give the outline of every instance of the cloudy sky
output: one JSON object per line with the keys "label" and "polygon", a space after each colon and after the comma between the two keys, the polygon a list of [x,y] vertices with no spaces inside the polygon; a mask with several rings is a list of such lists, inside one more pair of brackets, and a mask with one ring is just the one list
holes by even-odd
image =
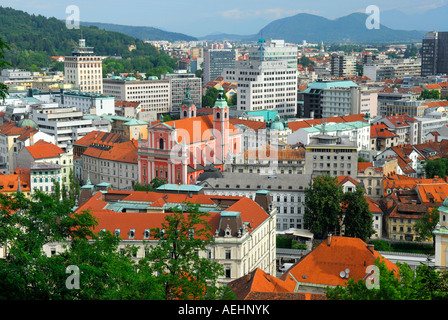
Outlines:
{"label": "cloudy sky", "polygon": [[112,23],[139,26],[148,26],[157,27],[168,31],[179,32],[198,37],[214,33],[255,34],[270,21],[300,13],[310,13],[333,19],[355,12],[364,12],[369,5],[376,5],[381,11],[396,9],[410,14],[436,8],[448,4],[448,0],[276,0],[227,0],[221,1],[199,0],[58,0],[0,0],[1,6],[22,10],[32,14],[39,14],[49,17],[64,19],[71,14],[66,12],[67,6],[74,5],[79,7],[80,21]]}

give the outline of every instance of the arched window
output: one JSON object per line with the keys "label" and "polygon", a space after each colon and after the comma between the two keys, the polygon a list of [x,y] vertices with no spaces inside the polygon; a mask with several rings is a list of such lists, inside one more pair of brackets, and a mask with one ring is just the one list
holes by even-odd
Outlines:
{"label": "arched window", "polygon": [[219,119],[220,119],[220,114],[218,111],[216,114],[216,118]]}
{"label": "arched window", "polygon": [[187,112],[185,109],[183,113],[184,117],[185,119],[187,116]]}
{"label": "arched window", "polygon": [[194,110],[192,110],[191,113],[191,117],[194,117]]}
{"label": "arched window", "polygon": [[160,149],[164,149],[164,140],[161,138],[159,141],[159,145]]}
{"label": "arched window", "polygon": [[227,112],[225,112],[224,117],[224,119],[227,119]]}

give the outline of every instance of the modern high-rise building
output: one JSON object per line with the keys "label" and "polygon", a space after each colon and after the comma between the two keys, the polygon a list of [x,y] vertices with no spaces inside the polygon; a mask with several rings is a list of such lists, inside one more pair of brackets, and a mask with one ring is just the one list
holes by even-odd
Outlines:
{"label": "modern high-rise building", "polygon": [[237,82],[237,109],[243,111],[276,110],[280,117],[295,116],[297,112],[297,88],[298,84],[297,67],[297,47],[287,46],[280,40],[271,40],[267,42],[259,41],[259,47],[254,47],[249,50],[249,60],[237,61],[234,68],[228,68],[223,71],[223,81]]}
{"label": "modern high-rise building", "polygon": [[426,33],[425,37],[422,42],[422,57],[421,76],[429,76],[439,74],[448,74],[448,32],[436,32],[434,31]]}
{"label": "modern high-rise building", "polygon": [[331,57],[331,70],[330,72],[332,77],[340,77],[344,78],[349,77],[353,77],[357,75],[356,68],[356,60],[355,56],[344,54],[334,53]]}
{"label": "modern high-rise building", "polygon": [[93,47],[87,47],[85,39],[79,39],[79,46],[74,49],[71,56],[65,57],[64,65],[65,81],[68,84],[72,84],[74,88],[84,92],[97,93],[103,94],[102,71],[102,57],[94,55]]}
{"label": "modern high-rise building", "polygon": [[232,68],[235,66],[236,56],[235,51],[230,49],[211,49],[206,51],[204,55],[204,70],[203,68],[204,76],[204,85],[222,75],[223,69],[228,68]]}

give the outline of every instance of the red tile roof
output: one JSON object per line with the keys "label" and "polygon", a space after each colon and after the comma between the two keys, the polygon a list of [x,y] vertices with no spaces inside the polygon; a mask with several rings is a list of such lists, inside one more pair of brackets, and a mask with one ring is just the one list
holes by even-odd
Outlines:
{"label": "red tile roof", "polygon": [[27,192],[31,191],[30,180],[30,174],[16,174],[4,175],[0,175],[0,192],[10,193],[12,192],[13,193],[18,191],[19,182],[19,178],[20,180],[21,191],[23,192]]}
{"label": "red tile roof", "polygon": [[138,158],[137,154],[138,148],[138,140],[133,140],[120,143],[115,143],[111,148],[106,150],[92,146],[87,148],[83,154],[83,156],[93,157],[98,159],[136,164],[138,163]]}
{"label": "red tile roof", "polygon": [[285,274],[280,278],[284,280],[290,277],[289,272],[298,282],[311,285],[314,284],[328,286],[345,286],[348,279],[340,277],[341,271],[349,270],[349,278],[353,278],[355,282],[365,278],[367,266],[374,265],[377,258],[385,262],[386,267],[391,271],[398,272],[398,267],[387,259],[374,250],[371,252],[366,243],[360,239],[356,238],[336,236],[331,236],[330,245],[328,245],[328,239],[324,241],[295,265]]}
{"label": "red tile roof", "polygon": [[370,130],[370,135],[371,139],[375,139],[373,138],[380,139],[384,139],[398,137],[398,135],[390,131],[386,125],[381,123],[382,124],[377,124],[371,125]]}
{"label": "red tile roof", "polygon": [[34,145],[26,147],[34,159],[38,159],[51,158],[59,157],[60,155],[65,153],[64,150],[57,146],[51,143],[47,142],[43,140],[40,140],[36,142],[35,141]]}

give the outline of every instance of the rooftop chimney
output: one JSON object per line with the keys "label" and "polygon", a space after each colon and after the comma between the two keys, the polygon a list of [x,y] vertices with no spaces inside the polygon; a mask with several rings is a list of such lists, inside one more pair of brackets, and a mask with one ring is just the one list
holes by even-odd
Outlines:
{"label": "rooftop chimney", "polygon": [[327,245],[328,246],[332,245],[331,244],[332,239],[332,235],[330,234],[328,234],[327,241],[328,242]]}
{"label": "rooftop chimney", "polygon": [[368,250],[372,253],[374,253],[374,244],[367,244],[367,246]]}

